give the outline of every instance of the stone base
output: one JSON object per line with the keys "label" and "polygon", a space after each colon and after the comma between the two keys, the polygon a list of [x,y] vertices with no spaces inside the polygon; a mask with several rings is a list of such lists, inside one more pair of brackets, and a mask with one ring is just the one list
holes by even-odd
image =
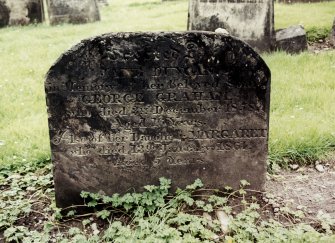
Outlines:
{"label": "stone base", "polygon": [[294,54],[302,52],[308,49],[307,39],[305,30],[302,26],[298,25],[299,26],[292,26],[285,29],[280,30],[276,32],[276,49],[279,50],[283,50],[289,53],[293,53]]}

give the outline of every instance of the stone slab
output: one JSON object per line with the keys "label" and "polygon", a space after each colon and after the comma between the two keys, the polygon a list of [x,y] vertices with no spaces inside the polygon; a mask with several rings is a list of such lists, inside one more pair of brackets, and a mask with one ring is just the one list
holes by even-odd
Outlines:
{"label": "stone slab", "polygon": [[80,24],[94,22],[100,20],[100,14],[98,4],[96,0],[48,0],[48,8],[50,23],[51,25],[55,25],[63,23]]}
{"label": "stone slab", "polygon": [[259,51],[269,51],[273,48],[274,34],[274,8],[272,0],[194,0],[190,0],[189,7],[188,30],[197,30],[214,31],[218,28],[226,29],[231,35],[241,39]]}
{"label": "stone slab", "polygon": [[45,85],[49,118],[49,125],[57,207],[64,207],[81,202],[79,195],[82,190],[107,194],[141,191],[142,187],[149,184],[157,184],[160,177],[172,178],[173,188],[186,186],[199,177],[208,188],[223,188],[226,184],[239,189],[240,180],[244,179],[250,182],[253,189],[261,190],[265,181],[268,135],[270,88],[270,70],[258,54],[245,43],[230,36],[208,32],[184,32],[182,33],[123,33],[107,34],[83,41],[61,56],[48,72]]}
{"label": "stone slab", "polygon": [[303,26],[299,25],[295,25],[297,26],[291,26],[285,29],[278,30],[276,33],[276,47],[277,49],[286,51],[286,52],[294,54],[302,52],[308,49],[308,44],[307,39],[306,32]]}
{"label": "stone slab", "polygon": [[44,21],[43,4],[42,0],[4,0],[0,2],[0,27],[6,26],[25,25],[36,23],[40,23]]}
{"label": "stone slab", "polygon": [[10,17],[10,10],[6,4],[6,2],[4,1],[0,1],[0,27],[3,27],[8,26]]}

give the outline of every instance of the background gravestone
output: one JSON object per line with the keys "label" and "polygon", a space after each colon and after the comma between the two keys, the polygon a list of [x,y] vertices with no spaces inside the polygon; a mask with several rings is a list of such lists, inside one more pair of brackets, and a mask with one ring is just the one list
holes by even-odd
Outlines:
{"label": "background gravestone", "polygon": [[29,0],[26,5],[28,10],[28,17],[31,23],[36,22],[43,22],[44,18],[44,11],[43,4],[43,0]]}
{"label": "background gravestone", "polygon": [[203,0],[190,0],[189,7],[188,30],[199,30],[214,31],[218,28],[226,29],[230,35],[237,37],[245,41],[253,47],[261,51],[269,51],[272,47],[274,39],[274,8],[272,0]]}
{"label": "background gravestone", "polygon": [[10,14],[10,10],[7,6],[5,2],[6,1],[0,1],[0,27],[3,27],[8,25],[9,23]]}
{"label": "background gravestone", "polygon": [[6,0],[0,2],[0,26],[12,25],[10,26],[17,25],[25,25],[33,23],[38,23],[43,22],[44,18],[43,9],[43,4],[42,0]]}
{"label": "background gravestone", "polygon": [[265,180],[268,133],[270,78],[270,71],[259,55],[243,42],[228,36],[207,32],[187,32],[185,33],[122,33],[105,35],[83,41],[64,54],[49,70],[45,84],[46,88],[50,135],[57,205],[62,207],[81,202],[79,195],[82,190],[110,195],[117,192],[138,191],[145,185],[158,183],[158,177],[172,178],[173,186],[185,187],[199,177],[209,188],[223,188],[226,184],[238,189],[241,180],[246,178],[254,189],[261,189]]}
{"label": "background gravestone", "polygon": [[308,44],[307,39],[306,32],[303,26],[299,25],[295,26],[291,26],[285,29],[283,29],[276,31],[276,47],[277,49],[287,51],[285,52],[296,54],[304,51],[308,49]]}
{"label": "background gravestone", "polygon": [[48,0],[48,9],[50,21],[50,24],[54,25],[62,23],[68,23],[77,24],[93,22],[100,20],[100,15],[98,5],[96,0]]}

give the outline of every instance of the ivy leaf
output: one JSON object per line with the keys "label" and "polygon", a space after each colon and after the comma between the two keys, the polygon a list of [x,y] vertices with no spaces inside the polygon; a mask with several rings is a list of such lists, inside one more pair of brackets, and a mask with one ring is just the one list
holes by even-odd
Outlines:
{"label": "ivy leaf", "polygon": [[89,207],[94,207],[98,205],[96,204],[98,204],[96,200],[94,200],[90,201],[87,205]]}
{"label": "ivy leaf", "polygon": [[251,184],[249,182],[245,180],[241,180],[240,183],[241,186],[244,187],[248,186]]}
{"label": "ivy leaf", "polygon": [[203,187],[203,184],[201,180],[200,179],[196,179],[194,183],[190,185],[186,186],[186,189],[191,190],[195,190],[199,188]]}
{"label": "ivy leaf", "polygon": [[96,213],[97,217],[103,218],[101,219],[106,219],[110,216],[111,212],[107,210],[104,210],[97,212],[97,215]]}

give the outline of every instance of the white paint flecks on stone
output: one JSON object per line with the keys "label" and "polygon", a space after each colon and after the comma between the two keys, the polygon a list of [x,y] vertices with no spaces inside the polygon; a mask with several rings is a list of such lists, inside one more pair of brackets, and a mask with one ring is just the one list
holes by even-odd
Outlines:
{"label": "white paint flecks on stone", "polygon": [[229,35],[229,32],[226,30],[222,28],[218,28],[214,31],[217,33],[228,35]]}

